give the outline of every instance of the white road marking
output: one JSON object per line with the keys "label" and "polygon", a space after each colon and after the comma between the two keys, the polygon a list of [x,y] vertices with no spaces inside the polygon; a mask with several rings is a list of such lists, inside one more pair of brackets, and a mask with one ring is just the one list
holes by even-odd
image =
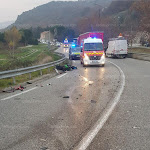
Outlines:
{"label": "white road marking", "polygon": [[91,143],[95,137],[102,128],[112,113],[119,101],[124,89],[125,85],[125,76],[123,72],[120,67],[113,63],[109,61],[108,62],[112,64],[120,71],[121,77],[121,86],[117,94],[114,99],[108,107],[107,106],[104,112],[103,112],[101,116],[93,127],[83,138],[80,142],[75,148],[74,150],[86,150],[86,149]]}
{"label": "white road marking", "polygon": [[8,97],[1,99],[1,101],[4,101],[12,98],[23,94],[29,92],[38,88],[39,87],[35,87],[33,88],[32,88],[28,90],[22,92]]}
{"label": "white road marking", "polygon": [[58,79],[66,75],[68,73],[64,73],[66,74],[63,74],[56,78],[58,78]]}

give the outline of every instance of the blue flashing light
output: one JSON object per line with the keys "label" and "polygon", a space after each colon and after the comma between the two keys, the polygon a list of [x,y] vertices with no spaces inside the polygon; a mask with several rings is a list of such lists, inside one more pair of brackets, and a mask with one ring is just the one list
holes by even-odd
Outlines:
{"label": "blue flashing light", "polygon": [[77,45],[73,44],[72,47],[75,47]]}
{"label": "blue flashing light", "polygon": [[94,39],[97,39],[95,36]]}
{"label": "blue flashing light", "polygon": [[84,46],[79,46],[82,48]]}

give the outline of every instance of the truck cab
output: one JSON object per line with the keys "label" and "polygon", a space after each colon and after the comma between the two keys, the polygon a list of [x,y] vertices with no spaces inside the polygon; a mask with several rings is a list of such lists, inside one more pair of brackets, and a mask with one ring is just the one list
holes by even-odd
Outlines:
{"label": "truck cab", "polygon": [[83,44],[83,45],[80,55],[80,60],[82,65],[83,63],[83,66],[92,65],[99,65],[104,66],[105,64],[105,55],[103,43],[102,39],[92,38],[86,38],[88,39],[84,39]]}

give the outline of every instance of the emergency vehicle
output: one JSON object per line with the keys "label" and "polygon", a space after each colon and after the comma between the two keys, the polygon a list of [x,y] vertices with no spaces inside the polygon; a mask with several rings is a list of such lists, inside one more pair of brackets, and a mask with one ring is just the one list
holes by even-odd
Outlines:
{"label": "emergency vehicle", "polygon": [[64,45],[63,43],[64,48],[68,48],[69,47],[69,43],[67,37],[64,41]]}
{"label": "emergency vehicle", "polygon": [[77,45],[74,43],[72,43],[71,47],[70,45],[69,54],[69,59],[72,60],[76,59],[80,59],[80,57],[81,47]]}
{"label": "emergency vehicle", "polygon": [[105,64],[105,55],[103,43],[103,32],[90,32],[83,34],[79,36],[78,41],[78,42],[82,48],[80,55],[80,59],[82,65],[83,63],[83,66],[92,65],[99,65],[104,66]]}

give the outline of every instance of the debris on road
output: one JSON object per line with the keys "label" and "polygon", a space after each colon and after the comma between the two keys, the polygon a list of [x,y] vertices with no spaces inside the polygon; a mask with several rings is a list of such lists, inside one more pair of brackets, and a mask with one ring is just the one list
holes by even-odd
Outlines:
{"label": "debris on road", "polygon": [[26,83],[29,84],[33,84],[31,82],[27,81]]}
{"label": "debris on road", "polygon": [[46,140],[44,139],[39,139],[42,141],[46,142]]}
{"label": "debris on road", "polygon": [[42,148],[40,149],[42,150],[49,150],[48,147],[44,147]]}
{"label": "debris on road", "polygon": [[11,93],[15,91],[15,88],[10,87],[12,88],[5,90],[1,91],[3,92],[8,93]]}
{"label": "debris on road", "polygon": [[77,68],[77,67],[69,65],[67,65],[67,64],[63,66],[59,65],[56,66],[57,72],[58,70],[65,71],[70,71],[78,69]]}
{"label": "debris on road", "polygon": [[69,96],[65,96],[62,98],[69,98]]}
{"label": "debris on road", "polygon": [[93,83],[93,81],[89,81],[89,85],[92,85]]}
{"label": "debris on road", "polygon": [[52,84],[50,83],[48,84],[46,85],[48,86]]}
{"label": "debris on road", "polygon": [[95,100],[91,100],[91,103],[96,103],[96,101]]}
{"label": "debris on road", "polygon": [[140,127],[134,126],[133,129],[140,129]]}
{"label": "debris on road", "polygon": [[15,90],[20,90],[22,91],[26,88],[20,85],[19,87],[15,87]]}
{"label": "debris on road", "polygon": [[71,66],[71,67],[73,70],[78,68],[74,66]]}
{"label": "debris on road", "polygon": [[60,74],[58,70],[55,68],[56,73],[59,74]]}
{"label": "debris on road", "polygon": [[16,87],[12,87],[8,88],[7,89],[2,91],[2,92],[9,93],[15,92],[17,90],[23,91],[26,87],[19,85],[21,86]]}

